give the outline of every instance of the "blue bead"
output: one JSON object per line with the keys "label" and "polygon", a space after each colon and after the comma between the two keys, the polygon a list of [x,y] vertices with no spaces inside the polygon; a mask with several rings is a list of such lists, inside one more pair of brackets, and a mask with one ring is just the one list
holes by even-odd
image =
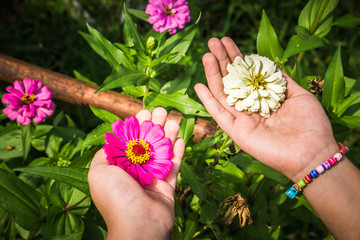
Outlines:
{"label": "blue bead", "polygon": [[315,170],[313,170],[309,173],[312,178],[315,178],[319,175],[317,171]]}
{"label": "blue bead", "polygon": [[286,191],[286,195],[290,198],[292,199],[297,195],[298,191],[299,191],[295,185],[294,183],[294,185],[290,187],[290,189]]}

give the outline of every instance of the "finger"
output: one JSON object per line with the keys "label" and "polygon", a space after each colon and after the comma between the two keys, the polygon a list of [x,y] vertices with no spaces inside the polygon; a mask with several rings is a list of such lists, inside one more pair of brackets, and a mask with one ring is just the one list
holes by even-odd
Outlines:
{"label": "finger", "polygon": [[225,37],[221,39],[221,41],[223,45],[226,50],[228,56],[231,62],[233,62],[236,56],[239,56],[243,58],[243,56],[240,51],[239,49],[232,39],[228,37]]}
{"label": "finger", "polygon": [[224,76],[228,73],[226,69],[227,66],[230,61],[227,52],[222,43],[219,39],[215,38],[209,39],[208,46],[211,52],[216,58],[218,62],[220,68],[220,72],[222,76]]}
{"label": "finger", "polygon": [[151,112],[148,110],[144,110],[146,109],[139,111],[136,116],[137,120],[138,119],[140,125],[143,121],[149,120],[148,121],[152,120],[151,119]]}
{"label": "finger", "polygon": [[103,149],[100,149],[94,156],[90,166],[90,170],[93,169],[103,166],[107,166],[110,165],[106,159],[106,155]]}
{"label": "finger", "polygon": [[158,107],[153,110],[152,115],[151,121],[155,124],[159,124],[163,127],[166,120],[167,115],[167,111],[163,108],[162,107]]}
{"label": "finger", "polygon": [[172,160],[174,164],[174,165],[171,171],[167,177],[166,180],[174,190],[175,189],[176,183],[176,182],[179,170],[184,152],[185,144],[184,140],[181,138],[177,138],[174,144],[173,153],[174,154]]}
{"label": "finger", "polygon": [[227,96],[224,92],[223,89],[222,76],[219,69],[217,61],[214,55],[210,53],[208,53],[203,56],[203,63],[208,84],[210,90],[213,96],[229,111],[234,114],[235,114],[235,109],[229,106],[226,101]]}
{"label": "finger", "polygon": [[307,93],[305,94],[309,93],[299,85],[289,76],[280,68],[279,68],[282,72],[284,78],[286,79],[287,83],[286,93],[286,97],[289,98],[293,96],[298,94],[302,94]]}
{"label": "finger", "polygon": [[199,98],[202,102],[207,110],[214,119],[224,131],[228,133],[231,132],[232,127],[234,123],[235,119],[234,115],[224,108],[222,104],[220,104],[218,100],[212,95],[205,85],[201,84],[197,84],[196,86],[195,84],[195,90]]}
{"label": "finger", "polygon": [[169,137],[171,141],[173,145],[175,141],[179,130],[179,124],[174,120],[168,120],[165,124],[164,129],[165,133],[165,137]]}

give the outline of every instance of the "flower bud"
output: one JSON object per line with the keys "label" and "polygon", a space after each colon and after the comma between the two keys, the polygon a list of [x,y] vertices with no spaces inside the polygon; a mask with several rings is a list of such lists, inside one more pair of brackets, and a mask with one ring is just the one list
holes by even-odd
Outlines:
{"label": "flower bud", "polygon": [[146,44],[147,49],[151,51],[152,50],[156,47],[156,41],[154,37],[152,36],[151,36],[147,39]]}

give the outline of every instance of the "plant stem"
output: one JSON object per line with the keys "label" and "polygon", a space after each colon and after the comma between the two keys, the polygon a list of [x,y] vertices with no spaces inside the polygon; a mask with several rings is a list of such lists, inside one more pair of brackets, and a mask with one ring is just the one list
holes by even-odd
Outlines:
{"label": "plant stem", "polygon": [[74,208],[80,204],[85,200],[89,197],[88,196],[84,196],[81,200],[76,203],[72,205],[68,206],[65,207],[64,211],[69,211]]}
{"label": "plant stem", "polygon": [[267,178],[265,176],[258,184],[254,192],[250,198],[251,203],[254,199],[258,191],[263,183],[264,183]]}
{"label": "plant stem", "polygon": [[[315,33],[315,32],[317,28],[323,14],[329,2],[329,0],[324,0],[324,1],[313,24],[309,32],[311,36],[312,35]],[[291,74],[291,78],[295,78],[294,77],[296,73],[296,64],[295,64]],[[305,52],[300,52],[298,58],[298,63],[300,63],[303,57],[304,53]]]}
{"label": "plant stem", "polygon": [[35,236],[38,231],[39,230],[34,230],[36,231],[32,231],[29,235],[27,239],[28,240],[32,240]]}

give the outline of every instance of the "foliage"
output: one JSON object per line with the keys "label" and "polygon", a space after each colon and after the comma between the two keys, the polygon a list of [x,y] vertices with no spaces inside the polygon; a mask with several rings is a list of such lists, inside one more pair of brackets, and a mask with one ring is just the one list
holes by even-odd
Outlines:
{"label": "foliage", "polygon": [[[150,110],[162,105],[168,110],[175,109],[183,113],[179,135],[185,139],[186,149],[177,183],[174,230],[171,239],[311,239],[327,239],[332,237],[303,197],[289,201],[283,193],[291,184],[288,179],[239,149],[221,129],[213,136],[196,143],[192,134],[196,117],[210,118],[204,107],[200,104],[193,90],[194,83],[205,82],[201,59],[209,35],[221,37],[228,33],[245,52],[257,52],[272,59],[301,85],[309,90],[309,84],[316,75],[324,79],[323,95],[318,97],[332,122],[336,139],[346,142],[351,147],[350,158],[359,167],[359,147],[358,143],[360,124],[359,49],[355,43],[359,36],[357,29],[360,23],[359,17],[349,11],[346,4],[335,0],[311,0],[304,5],[301,0],[290,3],[231,1],[190,1],[192,21],[185,29],[173,35],[154,32],[146,22],[145,1],[138,0],[125,6],[122,1],[107,0],[96,3],[88,1],[28,1],[21,5],[30,11],[16,17],[19,21],[7,20],[23,31],[12,33],[7,27],[0,25],[5,37],[0,37],[1,51],[46,67],[69,74],[74,73],[78,79],[98,85],[97,93],[110,89],[144,100],[144,107]],[[87,171],[94,154],[104,143],[103,133],[111,131],[111,125],[118,117],[108,112],[90,106],[92,112],[57,101],[56,115],[50,118],[43,124],[35,124],[25,127],[9,121],[4,114],[0,114],[0,239],[106,239],[106,225],[91,201],[87,183]],[[227,207],[220,208],[226,198],[238,193],[246,199],[254,222],[240,229],[239,220],[236,216],[232,224],[226,225],[222,219]],[[63,18],[69,22],[59,28],[65,39],[52,39],[56,34],[50,28],[59,24],[56,19]],[[26,35],[42,38],[39,42],[26,42]],[[17,9],[0,9],[5,17]],[[44,24],[43,20],[49,15],[51,21]],[[10,45],[13,38],[20,44]],[[43,56],[28,57],[24,53]],[[101,57],[94,56],[91,49]]]}

